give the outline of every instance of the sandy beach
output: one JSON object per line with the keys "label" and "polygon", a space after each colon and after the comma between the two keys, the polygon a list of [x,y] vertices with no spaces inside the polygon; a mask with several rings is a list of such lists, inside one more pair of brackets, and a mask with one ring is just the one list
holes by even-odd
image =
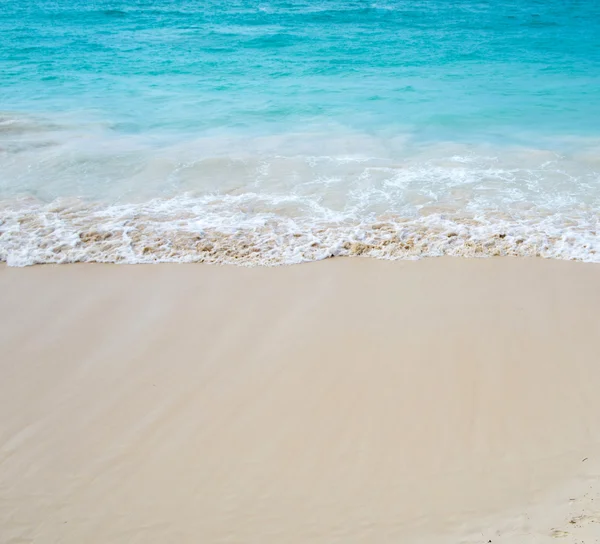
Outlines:
{"label": "sandy beach", "polygon": [[327,543],[498,543],[600,543],[600,265],[538,259],[434,259],[394,262],[342,258],[291,267],[244,268],[197,265],[66,265],[0,269],[0,542],[5,543]]}

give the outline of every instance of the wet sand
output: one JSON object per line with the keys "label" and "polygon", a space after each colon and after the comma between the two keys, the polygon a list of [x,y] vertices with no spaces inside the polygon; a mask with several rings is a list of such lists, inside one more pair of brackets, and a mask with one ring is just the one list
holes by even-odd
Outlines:
{"label": "wet sand", "polygon": [[411,263],[340,258],[312,264],[273,268],[245,268],[192,265],[69,265],[0,269],[0,542],[48,543],[263,543],[488,543],[600,542],[600,266],[538,259],[427,259]]}

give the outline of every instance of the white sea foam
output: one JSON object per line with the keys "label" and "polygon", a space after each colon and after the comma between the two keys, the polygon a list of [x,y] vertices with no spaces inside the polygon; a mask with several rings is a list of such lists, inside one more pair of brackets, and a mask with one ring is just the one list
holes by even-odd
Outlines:
{"label": "white sea foam", "polygon": [[289,217],[270,211],[254,212],[260,200],[264,209],[278,209],[288,203],[283,199],[263,199],[254,193],[234,196],[183,197],[151,200],[143,204],[105,206],[74,200],[64,200],[46,204],[28,200],[3,205],[0,209],[0,258],[13,267],[40,263],[95,262],[136,263],[171,262],[204,262],[249,265],[276,265],[318,260],[334,256],[369,256],[385,259],[408,259],[446,255],[476,257],[500,255],[536,256],[600,262],[600,248],[598,216],[593,210],[583,210],[568,218],[555,214],[525,214],[519,220],[501,213],[474,214],[470,217],[434,212],[411,218],[388,215],[360,220],[331,216],[318,209],[319,216]]}
{"label": "white sea foam", "polygon": [[598,213],[600,209],[600,170],[595,151],[600,147],[596,140],[540,149],[441,142],[416,144],[407,137],[389,139],[332,129],[324,132],[247,137],[224,135],[175,141],[116,133],[103,124],[77,125],[0,117],[0,259],[11,265],[91,261],[134,263],[157,262],[207,262],[252,265],[274,265],[316,260],[338,255],[359,255],[390,259],[446,255],[482,256],[517,255],[598,261]]}

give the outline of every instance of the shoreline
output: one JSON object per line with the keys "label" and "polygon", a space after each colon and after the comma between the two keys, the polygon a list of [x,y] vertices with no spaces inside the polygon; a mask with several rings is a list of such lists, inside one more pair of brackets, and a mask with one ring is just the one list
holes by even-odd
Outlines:
{"label": "shoreline", "polygon": [[0,522],[7,541],[22,539],[43,542],[316,542],[508,542],[592,542],[600,527],[600,476],[600,377],[598,337],[600,330],[600,266],[577,262],[520,258],[472,259],[440,258],[415,261],[336,259],[276,268],[163,264],[150,266],[85,264],[12,268],[0,263],[0,372]]}
{"label": "shoreline", "polygon": [[[46,204],[29,200],[21,202],[0,201],[0,261],[16,267],[40,264],[108,263],[115,264],[218,264],[248,266],[275,266],[316,262],[333,257],[368,257],[390,261],[437,257],[479,258],[484,257],[539,257],[595,263],[600,262],[596,215],[576,211],[568,218],[560,213],[542,213],[536,217],[518,214],[510,219],[488,209],[479,219],[469,212],[462,215],[444,204],[427,206],[411,217],[389,213],[368,220],[358,217],[319,218],[269,212],[269,196],[239,195],[239,204],[245,210],[238,222],[230,220],[231,204],[229,197],[217,196],[156,199],[136,204],[106,205],[75,199],[59,199]],[[255,205],[263,211],[253,213]],[[233,230],[225,225],[236,225]]]}

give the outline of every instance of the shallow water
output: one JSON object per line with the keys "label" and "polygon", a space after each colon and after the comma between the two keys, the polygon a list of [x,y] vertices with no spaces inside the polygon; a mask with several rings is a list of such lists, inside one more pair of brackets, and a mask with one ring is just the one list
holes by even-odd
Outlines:
{"label": "shallow water", "polygon": [[527,255],[599,261],[600,161],[600,3],[588,1],[392,1],[374,2],[341,0],[311,1],[92,1],[5,0],[0,7],[0,260],[16,265],[46,262],[100,261],[113,262],[197,261],[272,264],[292,263],[338,255],[368,255],[384,258],[416,258],[427,255]]}

